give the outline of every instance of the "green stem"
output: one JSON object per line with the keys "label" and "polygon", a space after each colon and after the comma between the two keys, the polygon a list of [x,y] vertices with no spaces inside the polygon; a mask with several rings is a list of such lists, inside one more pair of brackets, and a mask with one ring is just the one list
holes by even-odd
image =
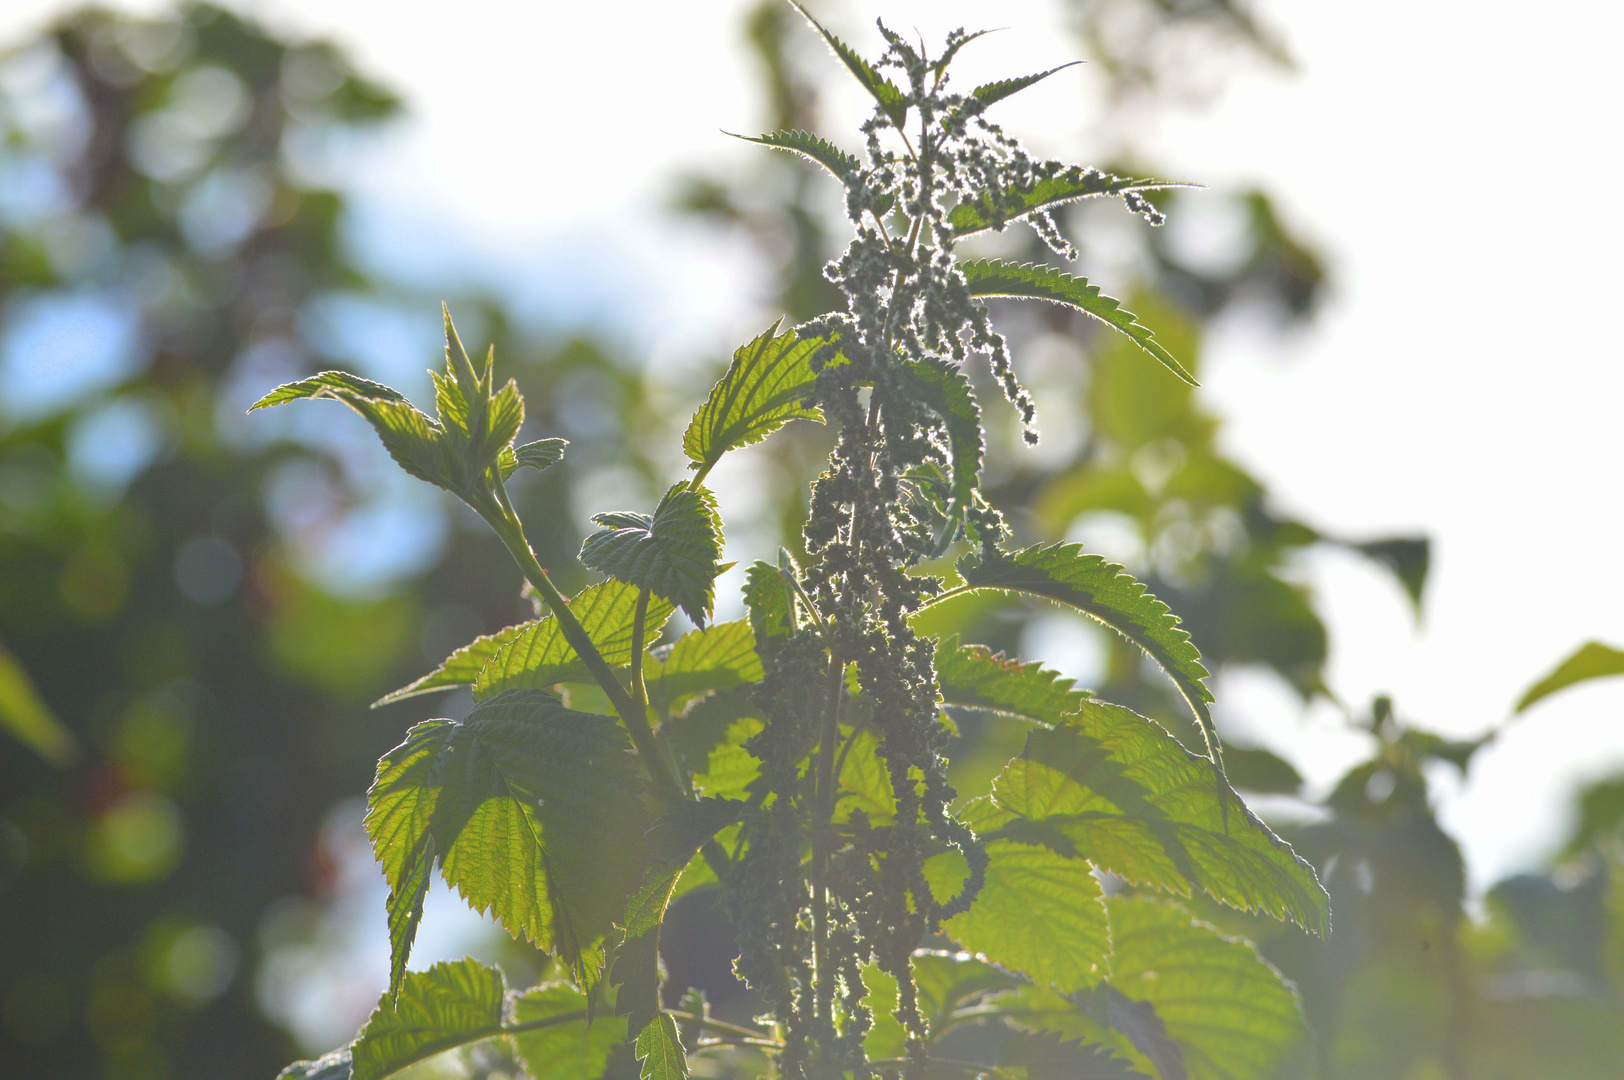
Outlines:
{"label": "green stem", "polygon": [[673,1010],[665,1010],[674,1019],[687,1023],[692,1023],[705,1029],[746,1039],[756,1040],[768,1045],[781,1046],[781,1041],[771,1039],[766,1033],[691,1013]]}
{"label": "green stem", "polygon": [[646,586],[640,590],[635,610],[632,632],[632,643],[631,696],[634,702],[641,705],[646,709],[648,699],[642,662],[645,648],[647,612],[650,599],[650,591]]}
{"label": "green stem", "polygon": [[834,980],[828,964],[829,947],[827,877],[829,854],[827,827],[832,818],[834,805],[836,747],[840,740],[839,732],[842,682],[845,666],[831,649],[828,690],[830,698],[819,740],[819,754],[812,833],[813,861],[812,869],[814,970],[816,979],[814,1014],[816,1021],[832,1023]]}

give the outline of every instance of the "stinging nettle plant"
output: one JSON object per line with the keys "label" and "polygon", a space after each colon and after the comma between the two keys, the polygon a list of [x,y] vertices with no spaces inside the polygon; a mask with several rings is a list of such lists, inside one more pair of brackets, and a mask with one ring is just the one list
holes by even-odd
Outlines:
{"label": "stinging nettle plant", "polygon": [[[389,884],[390,987],[352,1045],[282,1076],[378,1080],[450,1048],[503,1039],[535,1080],[587,1080],[612,1074],[676,1080],[700,1057],[709,1076],[811,1077],[1266,1078],[1302,1033],[1295,991],[1244,942],[1223,936],[1178,903],[1198,898],[1327,932],[1329,903],[1312,870],[1250,812],[1225,780],[1199,654],[1173,614],[1120,568],[1069,543],[1007,551],[1008,528],[977,489],[985,444],[979,404],[961,365],[980,352],[1033,442],[1035,409],[982,302],[987,297],[1035,298],[1080,309],[1125,335],[1178,379],[1191,376],[1119,302],[1050,265],[957,260],[960,239],[1024,223],[1062,260],[1076,256],[1051,212],[1081,198],[1112,197],[1159,225],[1145,192],[1172,185],[1032,159],[985,111],[1052,72],[955,91],[948,64],[977,34],[954,31],[934,58],[884,28],[885,55],[870,63],[801,12],[876,102],[860,158],[804,131],[774,132],[751,141],[809,157],[841,182],[854,238],[827,272],[847,306],[787,331],[777,324],[739,349],[682,438],[693,476],[669,489],[652,513],[601,513],[579,559],[605,580],[565,599],[533,554],[505,486],[516,470],[559,463],[563,439],[513,445],[525,416],[518,388],[469,358],[446,312],[446,371],[433,373],[438,417],[432,420],[391,388],[333,371],[275,389],[255,409],[303,398],[335,398],[365,416],[401,468],[458,496],[490,524],[522,568],[538,618],[473,641],[379,704],[454,686],[471,686],[476,703],[464,719],[423,721],[379,762],[365,824]],[[1155,722],[1097,699],[1049,669],[913,629],[918,614],[974,590],[1033,595],[1078,610],[1136,643],[1170,677],[1206,736],[1205,756],[1189,751]],[[831,424],[836,443],[811,492],[803,561],[756,562],[746,570],[746,620],[711,622],[724,538],[707,475],[727,451],[758,442],[794,418]],[[660,930],[669,903],[700,888],[720,889],[739,938],[735,969],[768,1009],[750,1026],[719,1021],[696,994],[672,1009],[661,999]],[[408,972],[409,954],[435,870],[473,906],[555,957],[557,977],[515,994],[498,969],[469,960]],[[943,750],[960,709],[1027,727],[1026,746],[985,791],[964,799],[948,782]],[[978,1026],[975,1061],[943,1052],[942,1040]],[[699,629],[651,649],[678,607]]]}

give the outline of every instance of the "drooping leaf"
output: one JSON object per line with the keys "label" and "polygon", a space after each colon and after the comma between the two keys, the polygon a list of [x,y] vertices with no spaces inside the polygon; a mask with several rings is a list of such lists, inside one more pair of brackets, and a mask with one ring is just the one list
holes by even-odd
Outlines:
{"label": "drooping leaf", "polygon": [[1215,763],[1221,763],[1218,739],[1207,706],[1213,699],[1202,680],[1209,674],[1200,662],[1200,655],[1177,616],[1118,565],[1108,562],[1102,556],[1085,554],[1078,544],[1039,545],[986,560],[974,555],[961,559],[958,568],[968,586],[1035,594],[1075,608],[1101,622],[1144,650],[1169,675],[1201,725]]}
{"label": "drooping leaf", "polygon": [[[548,616],[522,627],[520,633],[500,644],[475,677],[473,688],[475,699],[483,699],[506,690],[522,688],[545,689],[561,682],[583,681],[591,677],[587,667],[566,639],[554,616]],[[611,578],[574,596],[567,605],[611,667],[618,668],[630,665],[633,628],[639,588]],[[675,609],[671,603],[660,596],[650,599],[645,622],[648,639],[654,638]]]}
{"label": "drooping leaf", "polygon": [[1404,589],[1416,614],[1420,613],[1424,589],[1430,565],[1430,541],[1425,537],[1396,537],[1349,545],[1355,550],[1390,570]]}
{"label": "drooping leaf", "polygon": [[410,475],[460,495],[467,489],[467,475],[442,424],[426,416],[393,388],[340,371],[328,371],[275,388],[250,407],[250,412],[300,399],[328,399],[342,402],[368,420],[392,458]]}
{"label": "drooping leaf", "polygon": [[[988,864],[984,885],[968,910],[943,923],[941,931],[963,948],[1026,975],[1039,984],[1070,992],[1092,986],[1105,976],[1110,940],[1099,884],[1087,860],[1042,846],[998,837],[996,833],[987,843]],[[956,895],[968,870],[962,854],[952,851],[928,860],[925,873],[938,902]]]}
{"label": "drooping leaf", "polygon": [[958,267],[967,280],[971,295],[979,297],[1004,297],[1036,299],[1073,307],[1101,321],[1122,334],[1188,384],[1196,386],[1196,380],[1133,314],[1122,308],[1119,301],[1103,294],[1098,286],[1043,264],[1021,264],[985,259],[962,264]]}
{"label": "drooping leaf", "polygon": [[515,448],[504,448],[499,458],[499,463],[504,480],[520,468],[527,467],[542,471],[562,460],[568,441],[561,438],[548,438],[521,445]]}
{"label": "drooping leaf", "polygon": [[659,666],[657,676],[649,681],[648,687],[651,699],[665,703],[668,707],[690,696],[724,690],[760,681],[764,677],[761,661],[756,651],[754,633],[748,620],[736,620],[693,631],[679,639]]}
{"label": "drooping leaf", "polygon": [[503,647],[537,623],[533,621],[506,627],[492,634],[480,636],[454,652],[434,670],[409,684],[386,695],[372,704],[375,708],[414,696],[456,686],[474,684],[483,666]]}
{"label": "drooping leaf", "polygon": [[955,240],[988,229],[995,229],[1036,211],[1047,210],[1089,197],[1117,196],[1134,191],[1150,191],[1189,186],[1184,184],[1113,176],[1097,170],[1074,167],[1036,180],[1030,187],[983,194],[977,198],[961,202],[949,212],[947,219]]}
{"label": "drooping leaf", "polygon": [[405,860],[405,870],[399,881],[393,881],[386,902],[387,923],[391,947],[390,978],[388,993],[392,1000],[399,992],[406,976],[406,967],[423,913],[425,897],[433,878],[434,867],[438,857],[437,840],[433,830],[425,830],[416,841],[417,846]]}
{"label": "drooping leaf", "polygon": [[439,855],[443,877],[479,911],[491,911],[509,931],[553,952],[580,977],[637,884],[647,818],[638,794],[640,786],[624,732],[607,718],[565,709],[554,697],[537,690],[513,690],[477,704],[463,721],[433,720],[413,726],[404,743],[383,757],[368,797],[367,829],[392,891],[399,895],[423,871],[422,860]]}
{"label": "drooping leaf", "polygon": [[1148,1060],[1161,1080],[1189,1080],[1189,1071],[1185,1064],[1183,1047],[1172,1037],[1153,1005],[1127,997],[1109,983],[1102,983],[1085,996],[1079,996],[1077,1001],[1092,1018],[1106,1028],[1119,1034],[1131,1048]]}
{"label": "drooping leaf", "polygon": [[4,648],[0,646],[0,728],[8,732],[48,761],[58,765],[68,765],[77,754],[77,743],[72,734],[55,716],[39,695],[21,664]]}
{"label": "drooping leaf", "polygon": [[1294,989],[1244,941],[1223,936],[1209,926],[1196,922],[1175,904],[1144,897],[1114,897],[1107,900],[1112,936],[1111,986],[1127,998],[1152,1006],[1166,1032],[1179,1046],[1191,1080],[1264,1080],[1275,1075],[1279,1063],[1306,1031]]}
{"label": "drooping leaf", "polygon": [[821,410],[806,400],[818,377],[811,364],[812,357],[827,344],[822,338],[800,338],[791,330],[776,334],[781,321],[736,351],[727,371],[713,388],[705,403],[694,415],[683,437],[683,448],[701,477],[706,474],[727,451],[758,442],[792,419],[824,420]]}
{"label": "drooping leaf", "polygon": [[1230,742],[1224,749],[1225,769],[1230,782],[1238,789],[1263,794],[1294,794],[1302,789],[1303,778],[1293,765],[1278,755],[1264,748],[1238,746]]}
{"label": "drooping leaf", "polygon": [[940,417],[947,431],[952,472],[952,504],[948,511],[949,515],[962,514],[973,498],[977,487],[984,449],[980,410],[968,379],[951,364],[941,360],[928,359],[904,363],[899,369],[908,381],[911,395],[925,404]]}
{"label": "drooping leaf", "polygon": [[1596,641],[1591,641],[1583,645],[1559,664],[1547,675],[1528,688],[1516,704],[1513,713],[1521,713],[1539,701],[1557,692],[1579,683],[1599,678],[1624,675],[1624,650]]}
{"label": "drooping leaf", "polygon": [[887,117],[898,127],[902,126],[906,118],[907,105],[902,91],[881,74],[868,62],[824,27],[796,0],[789,1],[813,26],[840,60],[877,102]]}
{"label": "drooping leaf", "polygon": [[1001,80],[979,86],[974,89],[971,96],[986,106],[1011,96],[1045,79],[1056,72],[1082,62],[1074,61],[1042,72],[1020,77]]}
{"label": "drooping leaf", "polygon": [[976,826],[978,832],[1049,846],[1065,854],[1085,858],[1133,883],[1183,896],[1198,888],[1223,904],[1292,921],[1321,936],[1329,931],[1329,902],[1312,869],[1252,814],[1227,786],[1216,790],[1206,760],[1186,750],[1160,726],[1119,706],[1090,700],[1061,726],[1030,730],[1023,752],[995,780],[992,799],[1010,817]]}
{"label": "drooping leaf", "polygon": [[774,132],[755,137],[729,134],[744,141],[755,143],[797,154],[821,166],[843,182],[862,169],[861,161],[854,155],[847,153],[821,137],[802,130],[791,130]]}
{"label": "drooping leaf", "polygon": [[652,516],[620,512],[593,516],[600,529],[585,540],[579,557],[584,565],[630,585],[647,589],[681,607],[695,623],[702,626],[708,621],[714,601],[714,580],[721,570],[722,531],[714,497],[707,489],[679,483],[668,489]]}
{"label": "drooping leaf", "polygon": [[1133,1068],[1130,1062],[1113,1054],[1104,1046],[1063,1039],[1061,1035],[1051,1032],[1016,1032],[1007,1038],[998,1050],[998,1077],[1010,1080],[1150,1080],[1144,1074]]}
{"label": "drooping leaf", "polygon": [[1074,681],[1044,667],[1039,662],[1021,663],[980,645],[961,645],[956,635],[938,645],[935,655],[936,672],[944,703],[958,708],[989,712],[1048,726],[1058,724],[1092,695],[1087,691],[1074,688]]}
{"label": "drooping leaf", "polygon": [[499,969],[466,959],[455,962],[439,962],[426,971],[409,974],[393,1003],[386,993],[352,1046],[353,1080],[382,1080],[404,1068],[452,1048],[502,1033],[506,1012],[506,983]]}
{"label": "drooping leaf", "polygon": [[688,1073],[686,1058],[674,1019],[667,1013],[662,1012],[639,1032],[635,1044],[636,1055],[641,1062],[640,1080],[686,1080]]}
{"label": "drooping leaf", "polygon": [[627,1025],[623,1018],[602,1016],[588,1017],[587,996],[567,983],[543,983],[517,996],[513,1003],[513,1015],[510,1025],[513,1042],[530,1080],[596,1080],[603,1075],[612,1051],[627,1038]]}

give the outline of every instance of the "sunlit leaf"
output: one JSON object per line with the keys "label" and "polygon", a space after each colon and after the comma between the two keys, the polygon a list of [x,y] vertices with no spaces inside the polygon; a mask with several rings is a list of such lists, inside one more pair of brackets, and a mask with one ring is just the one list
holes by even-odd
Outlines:
{"label": "sunlit leaf", "polygon": [[662,1012],[639,1032],[635,1044],[636,1054],[641,1063],[640,1080],[686,1080],[688,1073],[686,1058],[674,1019],[667,1013]]}
{"label": "sunlit leaf", "polygon": [[1016,264],[997,260],[985,259],[959,265],[967,281],[971,295],[979,297],[1005,297],[1043,300],[1075,308],[1101,321],[1121,333],[1187,383],[1195,386],[1196,380],[1133,314],[1123,309],[1119,301],[1103,294],[1098,286],[1043,264]]}
{"label": "sunlit leaf", "polygon": [[1186,750],[1160,726],[1119,706],[1088,700],[1064,725],[1030,730],[1024,750],[994,782],[993,803],[1011,817],[978,826],[977,832],[1051,846],[1062,853],[1083,858],[1136,884],[1186,896],[1196,888],[1228,906],[1290,920],[1322,936],[1329,930],[1329,901],[1312,868],[1256,818],[1227,787],[1216,788],[1206,760]]}
{"label": "sunlit leaf", "polygon": [[1021,663],[980,645],[961,645],[956,635],[938,644],[935,655],[936,672],[944,703],[958,708],[983,711],[1045,725],[1054,726],[1092,695],[1087,691],[1074,688],[1074,681],[1044,667],[1039,662]]}
{"label": "sunlit leaf", "polygon": [[974,497],[982,462],[984,447],[980,410],[968,379],[951,364],[940,360],[924,360],[905,363],[899,370],[907,380],[911,395],[926,405],[940,417],[947,431],[952,474],[952,505],[948,514],[962,513]]}
{"label": "sunlit leaf", "polygon": [[971,96],[986,106],[1011,96],[1045,79],[1056,72],[1080,63],[1082,61],[1075,61],[1041,72],[1021,77],[1001,80],[979,86],[974,89]]}
{"label": "sunlit leaf", "polygon": [[422,862],[438,853],[443,877],[478,910],[492,912],[509,931],[555,953],[580,976],[638,882],[647,817],[637,793],[640,786],[625,733],[608,718],[568,710],[541,690],[514,690],[477,704],[464,721],[432,720],[413,726],[405,742],[383,757],[368,797],[367,830],[392,891],[398,895],[423,872]]}
{"label": "sunlit leaf", "polygon": [[810,359],[826,344],[822,338],[801,339],[791,330],[777,335],[778,323],[736,351],[729,368],[692,419],[683,437],[683,449],[701,475],[705,475],[727,451],[758,442],[792,419],[802,418],[822,422],[822,411],[805,400],[817,380]]}
{"label": "sunlit leaf", "polygon": [[652,516],[621,512],[594,515],[593,521],[601,527],[586,539],[580,553],[581,562],[591,569],[664,598],[681,607],[696,624],[704,625],[709,619],[714,600],[714,581],[721,569],[722,531],[714,497],[707,489],[679,483],[668,489]]}
{"label": "sunlit leaf", "polygon": [[690,696],[729,689],[763,679],[761,660],[755,649],[755,636],[748,620],[736,620],[693,631],[678,639],[658,667],[658,674],[647,684],[651,699],[671,705]]}
{"label": "sunlit leaf", "polygon": [[[591,677],[588,669],[567,640],[553,615],[520,627],[520,632],[501,644],[476,674],[472,692],[480,700],[505,690],[521,688],[545,689],[561,682],[583,681]],[[569,601],[569,608],[610,666],[618,669],[632,663],[632,637],[639,588],[611,578],[578,594]],[[646,633],[651,641],[674,611],[673,604],[659,596],[650,599],[646,620]]]}
{"label": "sunlit leaf", "polygon": [[774,132],[755,137],[736,135],[732,137],[797,154],[823,167],[843,183],[853,174],[859,172],[863,166],[858,158],[840,149],[821,137],[802,130],[790,130]]}
{"label": "sunlit leaf", "polygon": [[1108,626],[1145,651],[1168,674],[1200,723],[1215,762],[1220,750],[1207,705],[1213,700],[1203,681],[1208,674],[1200,660],[1200,654],[1176,616],[1119,565],[1108,562],[1102,556],[1086,554],[1078,544],[1040,545],[988,558],[970,556],[960,560],[958,568],[968,586],[1034,594],[1075,608]]}
{"label": "sunlit leaf", "polygon": [[998,1050],[998,1078],[1006,1080],[1150,1080],[1145,1075],[1132,1067],[1132,1063],[1113,1054],[1104,1046],[1063,1039],[1060,1034],[1049,1032],[1016,1032],[1005,1040]]}
{"label": "sunlit leaf", "polygon": [[466,959],[455,962],[439,962],[425,972],[409,973],[393,1003],[386,993],[352,1046],[353,1080],[382,1080],[404,1068],[452,1048],[501,1033],[506,1015],[505,981],[500,970]]}
{"label": "sunlit leaf", "polygon": [[503,479],[507,478],[520,468],[528,467],[540,472],[561,461],[568,442],[561,438],[547,438],[515,447],[504,447],[499,457],[499,463]]}
{"label": "sunlit leaf", "polygon": [[352,1073],[352,1060],[349,1048],[345,1047],[322,1056],[318,1059],[294,1062],[282,1070],[277,1076],[276,1080],[350,1080]]}
{"label": "sunlit leaf", "polygon": [[1583,645],[1565,659],[1547,675],[1528,688],[1516,704],[1514,712],[1521,713],[1539,701],[1559,691],[1586,681],[1624,674],[1624,650],[1596,641],[1592,641]]}
{"label": "sunlit leaf", "polygon": [[372,704],[374,708],[421,694],[474,683],[485,664],[503,647],[537,623],[534,621],[507,627],[490,635],[482,635],[454,652],[434,670],[405,686],[386,695]]}
{"label": "sunlit leaf", "polygon": [[873,97],[887,117],[899,127],[905,122],[907,105],[902,91],[882,75],[868,62],[824,27],[796,0],[789,1],[815,28],[838,58]]}
{"label": "sunlit leaf", "polygon": [[628,1037],[625,1019],[605,1016],[587,1017],[587,997],[575,987],[555,982],[539,985],[515,997],[510,1025],[511,1037],[530,1080],[595,1080],[604,1073],[609,1056]]}
{"label": "sunlit leaf", "polygon": [[947,221],[956,239],[988,229],[997,229],[1030,213],[1053,208],[1090,197],[1118,196],[1131,191],[1149,191],[1188,186],[1183,184],[1113,176],[1093,169],[1074,167],[1034,181],[1029,187],[988,193],[960,203],[949,212]]}

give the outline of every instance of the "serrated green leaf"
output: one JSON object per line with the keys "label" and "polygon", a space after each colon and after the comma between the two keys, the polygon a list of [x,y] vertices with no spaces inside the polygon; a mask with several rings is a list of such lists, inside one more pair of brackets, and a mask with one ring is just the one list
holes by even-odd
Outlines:
{"label": "serrated green leaf", "polygon": [[1127,192],[1160,190],[1190,186],[1185,184],[1113,176],[1096,170],[1075,167],[1035,181],[1030,187],[983,194],[958,204],[946,216],[955,240],[989,229],[995,229],[1033,212],[1047,210],[1089,197],[1119,196]]}
{"label": "serrated green leaf", "polygon": [[473,685],[484,666],[501,648],[535,625],[536,620],[507,627],[490,635],[482,635],[454,652],[434,670],[409,684],[386,695],[372,704],[374,708],[418,695],[461,685]]}
{"label": "serrated green leaf", "polygon": [[782,320],[736,351],[728,369],[692,419],[683,437],[683,449],[702,478],[727,451],[758,442],[792,419],[824,420],[821,410],[805,400],[817,381],[810,359],[827,343],[821,338],[801,338],[792,330],[774,336]]}
{"label": "serrated green leaf", "polygon": [[77,743],[72,734],[55,716],[40,696],[20,663],[4,648],[0,646],[0,726],[48,761],[58,765],[68,765],[77,754]]}
{"label": "serrated green leaf", "polygon": [[1093,695],[1087,691],[1074,688],[1074,681],[1035,662],[1021,663],[980,645],[961,645],[956,635],[940,643],[935,654],[936,672],[944,704],[959,708],[988,712],[1053,727]]}
{"label": "serrated green leaf", "polygon": [[391,999],[399,993],[407,973],[406,966],[423,913],[424,903],[438,856],[437,841],[432,830],[424,830],[406,861],[404,875],[396,882],[392,882],[386,905],[387,924],[391,946],[390,978],[388,992]]}
{"label": "serrated green leaf", "polygon": [[714,582],[721,569],[722,531],[714,497],[707,489],[678,482],[665,493],[652,517],[621,512],[595,515],[593,519],[601,528],[584,541],[579,558],[587,567],[671,601],[683,609],[696,624],[703,626],[709,619],[714,601]]}
{"label": "serrated green leaf", "polygon": [[896,815],[896,800],[889,769],[879,754],[879,740],[871,731],[865,729],[852,733],[843,729],[849,740],[837,782],[835,822],[848,821],[854,812],[861,811],[874,824],[889,823]]}
{"label": "serrated green leaf", "polygon": [[504,447],[499,457],[499,465],[504,479],[509,477],[520,468],[528,467],[540,472],[562,460],[568,441],[561,438],[549,438],[532,442],[516,447]]}
{"label": "serrated green leaf", "polygon": [[[1088,862],[1047,847],[995,837],[987,841],[988,866],[984,883],[969,909],[942,924],[942,932],[964,948],[1028,976],[1040,984],[1069,992],[1092,986],[1105,976],[1110,940],[1099,884]],[[954,851],[931,858],[926,865],[926,876],[939,902],[956,896],[968,871],[963,856]]]}
{"label": "serrated green leaf", "polygon": [[1195,921],[1177,905],[1144,897],[1111,897],[1107,901],[1112,934],[1111,986],[1129,999],[1151,1005],[1168,1035],[1179,1045],[1190,1080],[1265,1080],[1273,1075],[1286,1054],[1306,1032],[1294,989],[1245,941],[1224,937],[1211,927]]}
{"label": "serrated green leaf", "polygon": [[1329,900],[1311,868],[1254,816],[1229,788],[1215,789],[1206,760],[1187,751],[1159,725],[1119,706],[1089,700],[1060,727],[1030,730],[1023,751],[993,783],[993,802],[1013,818],[977,827],[989,835],[1048,845],[1063,853],[1081,857],[1134,883],[1185,896],[1197,888],[1225,905],[1290,920],[1321,936],[1329,931]]}
{"label": "serrated green leaf", "polygon": [[997,1076],[1010,1080],[1148,1080],[1145,1074],[1133,1068],[1130,1062],[1113,1054],[1104,1046],[1065,1039],[1055,1032],[1015,1032],[999,1047]]}
{"label": "serrated green leaf", "polygon": [[1517,702],[1513,713],[1521,713],[1542,699],[1576,684],[1594,679],[1624,675],[1624,650],[1596,641],[1586,643],[1566,658],[1547,675],[1531,686]]}
{"label": "serrated green leaf", "polygon": [[907,379],[912,396],[925,404],[940,417],[947,431],[952,472],[952,504],[948,511],[950,521],[963,512],[973,499],[976,490],[984,452],[981,413],[968,379],[950,363],[935,358],[904,363],[899,369]]}
{"label": "serrated green leaf", "polygon": [[647,817],[637,793],[641,788],[625,733],[608,718],[567,710],[553,697],[537,690],[513,690],[477,704],[464,721],[432,720],[413,726],[405,742],[383,757],[368,796],[367,830],[392,891],[398,895],[422,870],[422,861],[438,852],[443,877],[478,911],[494,913],[508,931],[553,952],[580,977],[638,882]]}
{"label": "serrated green leaf", "polygon": [[[480,669],[472,685],[475,699],[483,699],[503,691],[521,688],[545,689],[561,682],[585,681],[591,674],[568,641],[552,615],[523,626],[518,634],[501,644]],[[577,593],[567,604],[611,668],[621,668],[631,664],[632,635],[639,588],[611,579]],[[653,640],[675,609],[672,604],[661,597],[650,599],[645,622],[648,639]]]}
{"label": "serrated green leaf", "polygon": [[428,417],[392,388],[339,371],[329,371],[275,388],[254,404],[249,411],[275,406],[299,399],[327,399],[345,403],[369,422],[393,459],[410,475],[460,495],[466,490],[466,479],[456,452],[442,424]]}
{"label": "serrated green leaf", "polygon": [[[979,1004],[989,995],[996,995],[1020,985],[1016,975],[967,953],[919,949],[910,957],[916,989],[916,1002],[930,1033],[928,1045],[938,1042],[959,1024],[982,1020],[981,1016],[969,1021],[955,1015],[957,1010]],[[863,1045],[870,1059],[898,1058],[905,1054],[906,1031],[894,1016],[898,1001],[896,979],[870,963],[861,972],[866,989],[865,1004],[872,1014],[873,1025]]]}
{"label": "serrated green leaf", "polygon": [[697,695],[725,690],[760,681],[763,677],[763,668],[755,647],[754,632],[748,620],[736,620],[693,631],[678,639],[659,666],[657,675],[647,682],[650,698],[670,710],[686,699]]}
{"label": "serrated green leaf", "polygon": [[587,997],[573,986],[556,982],[539,985],[516,997],[513,1004],[512,1039],[530,1080],[596,1080],[603,1075],[611,1053],[628,1037],[625,1019],[601,1016],[588,1018]]}
{"label": "serrated green leaf", "polygon": [[987,259],[960,264],[959,268],[965,277],[972,296],[1037,299],[1073,307],[1101,321],[1122,334],[1188,384],[1197,385],[1196,380],[1133,314],[1123,309],[1119,301],[1103,294],[1098,286],[1043,264],[1019,264]]}
{"label": "serrated green leaf", "polygon": [[973,90],[971,96],[986,106],[990,105],[1013,95],[1045,79],[1056,72],[1081,63],[1081,61],[1073,61],[1042,72],[1020,77],[1001,80],[979,86]]}
{"label": "serrated green leaf", "polygon": [[466,959],[455,962],[439,962],[426,971],[409,974],[393,1003],[386,993],[352,1046],[353,1080],[381,1080],[403,1069],[449,1049],[502,1033],[506,1012],[506,983],[499,969]]}
{"label": "serrated green leaf", "polygon": [[794,153],[821,166],[844,183],[851,175],[861,171],[862,163],[857,157],[842,150],[817,135],[800,130],[774,132],[755,137],[726,133],[742,140]]}
{"label": "serrated green leaf", "polygon": [[762,722],[754,717],[745,716],[733,721],[727,730],[724,740],[708,752],[704,769],[693,776],[695,792],[728,798],[743,798],[747,796],[751,785],[758,777],[761,761],[744,748],[744,743],[764,729]]}
{"label": "serrated green leaf", "polygon": [[636,1054],[641,1063],[640,1080],[686,1080],[688,1073],[686,1059],[674,1019],[667,1013],[662,1012],[639,1032],[635,1044]]}
{"label": "serrated green leaf", "polygon": [[757,640],[758,654],[765,651],[771,639],[788,635],[794,632],[796,624],[789,586],[778,568],[759,560],[747,567],[744,597],[750,624]]}
{"label": "serrated green leaf", "polygon": [[881,74],[868,62],[824,27],[796,0],[790,0],[791,4],[810,22],[839,59],[872,96],[889,119],[900,128],[905,121],[907,105],[902,91]]}
{"label": "serrated green leaf", "polygon": [[1172,680],[1194,714],[1208,742],[1209,751],[1221,771],[1220,748],[1207,705],[1213,700],[1203,681],[1207,674],[1197,649],[1173,612],[1120,567],[1098,555],[1085,554],[1078,544],[1051,544],[1036,546],[986,559],[972,556],[961,559],[958,568],[968,586],[1037,595],[1073,607],[1109,627],[1146,652]]}

